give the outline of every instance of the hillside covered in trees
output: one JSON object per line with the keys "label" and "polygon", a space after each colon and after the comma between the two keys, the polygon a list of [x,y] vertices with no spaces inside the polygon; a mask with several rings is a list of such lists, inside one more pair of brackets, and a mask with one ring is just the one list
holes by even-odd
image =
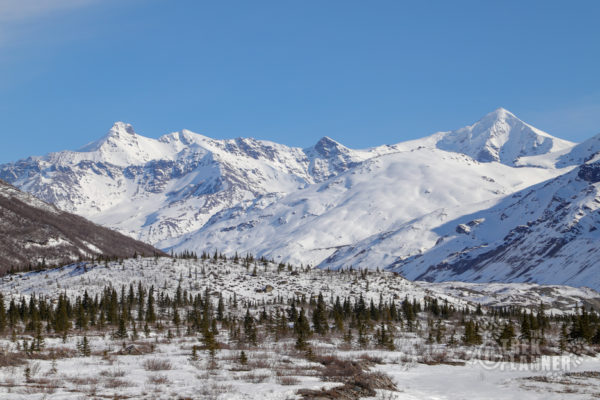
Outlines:
{"label": "hillside covered in trees", "polygon": [[164,253],[149,245],[93,223],[79,216],[62,211],[0,180],[0,250],[0,275],[12,270],[33,269],[76,261],[80,259],[90,259],[94,257],[130,257],[136,254],[151,255]]}

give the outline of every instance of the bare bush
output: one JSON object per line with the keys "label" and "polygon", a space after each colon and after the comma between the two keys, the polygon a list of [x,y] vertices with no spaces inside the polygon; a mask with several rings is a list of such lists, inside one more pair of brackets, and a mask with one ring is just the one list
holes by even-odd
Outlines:
{"label": "bare bush", "polygon": [[[98,378],[90,377],[82,377],[75,376],[71,377],[65,378],[67,382],[69,382],[75,385],[83,386],[86,385],[95,385],[97,384],[99,380]],[[101,373],[105,371],[101,371],[100,375],[107,376]]]}
{"label": "bare bush", "polygon": [[317,398],[332,399],[358,399],[364,397],[372,397],[377,395],[376,389],[380,389],[396,391],[397,389],[391,378],[386,374],[378,372],[372,373],[360,373],[347,379],[345,385],[332,388],[327,390],[325,389],[320,390],[300,389],[297,393],[305,399],[313,399]]}
{"label": "bare bush", "polygon": [[126,387],[132,386],[132,384],[122,379],[115,378],[111,378],[107,380],[106,380],[104,384],[105,387],[111,389]]}
{"label": "bare bush", "polygon": [[25,363],[25,362],[21,353],[12,352],[0,351],[0,368],[5,367],[13,367],[21,365]]}
{"label": "bare bush", "polygon": [[207,386],[203,386],[198,390],[197,395],[201,398],[217,398],[219,395],[227,393],[230,394],[232,389],[230,385],[223,385],[214,384]]}
{"label": "bare bush", "polygon": [[271,377],[271,375],[269,374],[260,374],[251,372],[243,375],[241,377],[244,381],[257,384],[265,382],[267,379]]}
{"label": "bare bush", "polygon": [[150,359],[146,360],[143,364],[144,368],[148,371],[154,371],[169,370],[173,367],[172,366],[170,362],[171,361],[154,358],[155,359]]}
{"label": "bare bush", "polygon": [[123,377],[127,374],[124,370],[117,368],[118,369],[108,370],[104,370],[100,372],[100,375],[106,377],[116,378]]}
{"label": "bare bush", "polygon": [[350,377],[358,374],[362,372],[362,369],[358,362],[338,358],[332,355],[327,356],[319,356],[315,358],[315,361],[323,365],[322,372],[321,372],[324,379],[329,380],[334,380],[343,377]]}
{"label": "bare bush", "polygon": [[273,364],[268,361],[263,359],[258,359],[260,360],[252,360],[248,362],[247,366],[251,369],[267,369],[271,367],[272,365]]}
{"label": "bare bush", "polygon": [[152,384],[159,385],[167,384],[171,383],[171,382],[166,375],[160,374],[156,374],[148,377],[147,381]]}
{"label": "bare bush", "polygon": [[297,377],[291,376],[277,376],[276,380],[278,384],[283,385],[290,386],[297,385],[301,382],[300,381]]}
{"label": "bare bush", "polygon": [[363,353],[358,357],[362,360],[366,361],[370,363],[377,364],[384,364],[384,361],[382,357],[376,356],[371,355],[367,353]]}

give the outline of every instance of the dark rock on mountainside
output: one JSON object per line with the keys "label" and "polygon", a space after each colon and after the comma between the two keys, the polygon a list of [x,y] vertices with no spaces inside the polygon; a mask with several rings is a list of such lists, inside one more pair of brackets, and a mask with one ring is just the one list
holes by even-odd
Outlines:
{"label": "dark rock on mountainside", "polygon": [[593,163],[581,165],[578,172],[578,177],[588,182],[595,183],[600,181],[600,162],[593,162]]}
{"label": "dark rock on mountainside", "polygon": [[0,180],[0,274],[5,273],[12,268],[19,269],[30,265],[61,264],[93,256],[130,257],[136,253],[142,255],[164,254],[162,252],[149,245],[95,224],[81,217],[62,211],[27,194]]}

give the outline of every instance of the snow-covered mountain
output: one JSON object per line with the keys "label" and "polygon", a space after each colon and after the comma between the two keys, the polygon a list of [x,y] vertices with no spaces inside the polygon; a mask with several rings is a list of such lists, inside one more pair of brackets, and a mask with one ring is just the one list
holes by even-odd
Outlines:
{"label": "snow-covered mountain", "polygon": [[252,139],[215,140],[185,130],[153,139],[136,134],[130,124],[117,122],[105,137],[76,151],[64,151],[40,157],[33,157],[0,167],[1,178],[66,211],[74,212],[131,236],[159,246],[184,234],[199,229],[217,212],[245,202],[271,203],[283,195],[315,182],[319,182],[346,170],[371,157],[395,151],[393,145],[364,150],[351,150],[328,138],[323,138],[314,146],[307,149],[292,148],[274,143]]}
{"label": "snow-covered mountain", "polygon": [[[480,210],[467,212],[465,207],[454,211],[462,216],[450,219],[436,211],[387,232],[375,235],[356,244],[340,250],[322,263],[334,269],[348,264],[375,265],[401,272],[408,278],[435,281],[457,280],[479,282],[528,282],[562,284],[600,288],[600,232],[600,158],[596,157],[559,177],[511,194],[493,206],[491,202],[485,202]],[[403,243],[411,243],[411,237],[420,237],[410,246]]]}
{"label": "snow-covered mountain", "polygon": [[[411,278],[476,280],[484,278],[432,266],[445,262],[449,255],[442,248],[461,253],[467,243],[460,242],[474,231],[487,229],[495,240],[501,240],[513,228],[530,220],[530,213],[542,214],[545,202],[526,210],[514,211],[514,227],[501,218],[504,227],[497,230],[486,213],[509,206],[511,195],[524,196],[525,190],[537,190],[543,182],[567,173],[559,179],[578,174],[582,166],[569,173],[583,159],[590,159],[594,153],[595,143],[584,146],[558,139],[523,122],[505,109],[497,109],[474,124],[457,130],[437,133],[422,139],[363,150],[352,150],[326,136],[310,148],[302,149],[254,139],[215,140],[186,130],[151,139],[136,134],[130,125],[118,122],[104,138],[77,151],[64,151],[0,166],[0,177],[60,207],[164,248],[248,252],[298,264],[319,265],[324,268],[361,267],[395,268]],[[498,273],[484,276],[494,280],[534,280],[538,278]],[[484,246],[491,243],[491,238],[482,235],[471,247]],[[540,278],[545,283],[564,283],[555,280]]]}
{"label": "snow-covered mountain", "polygon": [[14,267],[16,269],[38,264],[50,264],[71,262],[82,257],[87,258],[100,255],[126,257],[131,257],[134,253],[150,255],[162,253],[151,246],[92,223],[79,216],[64,212],[27,194],[0,180],[0,238],[0,273],[5,273]]}
{"label": "snow-covered mountain", "polygon": [[236,207],[219,212],[200,230],[186,236],[175,249],[196,248],[217,248],[228,253],[236,251],[249,251],[287,262],[318,264],[341,247],[351,245],[368,237],[437,210],[456,217],[461,214],[452,214],[452,209],[469,204],[477,205],[486,200],[499,199],[508,194],[554,176],[555,170],[536,168],[513,168],[497,163],[480,163],[465,155],[428,148],[421,148],[375,157],[336,177],[294,192],[267,206],[260,203]]}
{"label": "snow-covered mountain", "polygon": [[480,162],[499,162],[506,165],[513,166],[519,165],[519,159],[523,157],[542,156],[567,150],[573,146],[572,142],[556,138],[522,121],[506,109],[499,108],[472,125],[453,131],[439,133],[433,136],[439,149],[465,154]]}

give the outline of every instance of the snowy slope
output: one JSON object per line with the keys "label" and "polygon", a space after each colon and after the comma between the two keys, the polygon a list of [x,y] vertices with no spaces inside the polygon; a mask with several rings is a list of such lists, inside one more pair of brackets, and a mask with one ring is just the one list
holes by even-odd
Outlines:
{"label": "snowy slope", "polygon": [[342,246],[346,246],[405,222],[440,209],[451,209],[467,204],[478,204],[485,200],[498,199],[517,190],[554,176],[555,170],[535,168],[513,168],[497,163],[480,163],[465,155],[426,148],[400,152],[374,158],[336,177],[294,192],[267,206],[259,203],[229,209],[217,214],[199,231],[186,236],[174,249],[198,248],[217,249],[224,252],[248,251],[288,262],[317,264]]}
{"label": "snowy slope", "polygon": [[[455,210],[455,214],[463,214],[456,219],[433,213],[386,233],[372,236],[353,246],[340,250],[320,265],[336,268],[351,264],[376,265],[402,272],[408,278],[438,281],[453,280],[480,282],[532,282],[600,288],[600,235],[597,230],[600,225],[600,160],[592,160],[559,177],[520,191],[493,205],[488,202],[478,211]],[[410,247],[410,237],[421,237],[417,244]]]}
{"label": "snowy slope", "polygon": [[569,166],[582,164],[590,160],[599,154],[600,154],[600,133],[587,140],[573,147],[567,152],[559,157],[557,160],[556,166],[560,168]]}
{"label": "snowy slope", "polygon": [[[311,297],[321,293],[326,298],[349,298],[354,301],[361,295],[368,301],[378,302],[381,295],[386,301],[401,301],[406,297],[420,301],[427,297],[436,298],[459,308],[468,307],[474,311],[477,304],[488,306],[520,305],[526,308],[537,308],[542,301],[548,313],[560,314],[573,312],[575,306],[585,304],[597,307],[600,303],[600,293],[590,289],[583,289],[564,286],[547,286],[532,284],[512,284],[508,283],[478,284],[458,282],[436,283],[409,281],[397,274],[385,271],[372,271],[366,279],[357,279],[357,274],[331,272],[317,269],[301,270],[296,267],[291,271],[286,268],[279,270],[278,264],[258,262],[256,275],[241,264],[230,260],[175,260],[164,257],[158,258],[140,258],[126,259],[121,262],[100,263],[82,262],[55,269],[15,274],[0,280],[0,289],[8,303],[11,297],[16,299],[33,294],[54,297],[64,293],[74,299],[86,289],[92,297],[108,286],[117,288],[142,283],[147,286],[153,285],[174,294],[183,277],[186,283],[182,288],[195,295],[206,291],[219,292],[227,299],[235,295],[240,303],[249,300],[260,304],[278,298],[288,299],[300,295]],[[264,290],[267,285],[272,288],[268,291]],[[240,313],[246,312],[242,306]]]}
{"label": "snowy slope", "polygon": [[[17,298],[34,294],[55,297],[62,293],[74,298],[86,290],[92,296],[99,293],[106,287],[136,286],[140,281],[146,286],[153,285],[174,294],[183,277],[187,278],[182,288],[194,295],[207,291],[222,293],[225,299],[230,299],[235,295],[240,303],[250,300],[259,303],[270,302],[275,298],[290,299],[305,295],[308,299],[321,293],[325,298],[348,298],[355,302],[362,295],[367,302],[371,300],[378,302],[381,296],[387,301],[401,302],[406,297],[420,301],[433,296],[458,308],[466,307],[475,310],[475,302],[445,294],[442,290],[432,291],[391,272],[370,273],[368,280],[357,280],[358,274],[343,274],[315,269],[301,269],[292,266],[292,270],[278,268],[278,264],[270,262],[256,264],[256,275],[252,274],[254,267],[247,269],[242,262],[236,263],[231,260],[214,260],[173,259],[165,257],[139,258],[117,262],[103,263],[81,262],[59,268],[16,274],[0,279],[0,290],[7,301],[12,297]],[[246,308],[240,307],[239,312],[243,314]],[[264,291],[268,284],[272,290]]]}
{"label": "snowy slope", "polygon": [[421,287],[429,289],[434,293],[439,293],[456,297],[471,302],[491,307],[505,307],[516,306],[530,309],[535,312],[540,304],[544,304],[545,310],[548,314],[559,315],[565,313],[573,313],[577,312],[576,308],[583,305],[597,309],[600,304],[600,293],[590,288],[580,288],[558,285],[542,285],[531,283],[474,283],[453,281],[447,282],[428,282],[420,281],[415,283]]}

